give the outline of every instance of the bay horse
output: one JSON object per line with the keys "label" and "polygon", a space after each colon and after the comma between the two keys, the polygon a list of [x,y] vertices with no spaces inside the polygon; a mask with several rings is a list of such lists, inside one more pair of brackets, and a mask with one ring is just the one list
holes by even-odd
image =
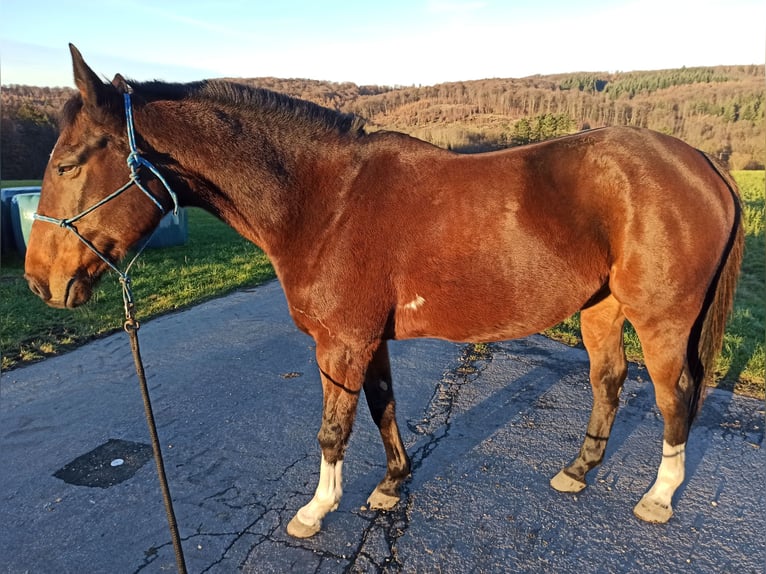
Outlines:
{"label": "bay horse", "polygon": [[[154,229],[162,213],[178,203],[209,210],[267,253],[281,283],[295,324],[314,339],[323,393],[320,475],[314,498],[299,510],[286,529],[294,537],[308,537],[319,531],[323,517],[338,506],[342,493],[342,465],[360,394],[364,394],[385,448],[388,469],[368,500],[372,509],[390,509],[397,503],[401,484],[411,469],[397,423],[387,340],[429,336],[463,342],[486,342],[528,336],[580,312],[583,342],[589,356],[593,403],[584,441],[577,457],[550,481],[555,490],[573,493],[586,487],[586,474],[602,461],[627,370],[622,331],[627,319],[638,333],[664,425],[662,456],[654,483],[633,510],[641,520],[663,524],[672,516],[672,495],[684,480],[685,444],[723,337],[743,251],[741,208],[736,184],[709,156],[677,139],[645,129],[605,128],[502,151],[463,156],[397,132],[366,132],[360,119],[277,93],[223,81],[178,84],[126,81],[119,73],[111,83],[101,81],[70,44],[77,93],[63,108],[60,135],[45,171],[38,211],[26,253],[25,276],[32,291],[53,307],[74,308],[88,301],[98,277]],[[125,157],[141,158],[139,194]]]}

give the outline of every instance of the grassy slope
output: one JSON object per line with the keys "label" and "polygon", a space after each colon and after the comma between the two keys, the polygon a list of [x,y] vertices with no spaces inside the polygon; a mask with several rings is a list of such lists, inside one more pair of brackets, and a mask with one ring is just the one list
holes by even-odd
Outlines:
{"label": "grassy slope", "polygon": [[[189,214],[189,240],[186,245],[145,251],[131,272],[139,320],[171,311],[245,287],[256,285],[274,277],[273,269],[263,253],[227,226],[202,210],[190,209]],[[120,328],[124,318],[121,293],[116,276],[110,272],[102,280],[89,304],[74,311],[49,308],[30,292],[23,278],[23,264],[18,257],[5,257],[0,277],[0,349],[3,355],[1,368],[8,369],[22,362],[41,359]]]}

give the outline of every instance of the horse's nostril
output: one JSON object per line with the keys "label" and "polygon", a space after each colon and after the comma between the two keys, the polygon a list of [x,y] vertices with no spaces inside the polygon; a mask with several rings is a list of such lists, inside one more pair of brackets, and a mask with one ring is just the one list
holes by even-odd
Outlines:
{"label": "horse's nostril", "polygon": [[32,292],[43,300],[46,301],[50,300],[51,296],[49,289],[47,286],[37,279],[28,275],[25,275],[29,287]]}

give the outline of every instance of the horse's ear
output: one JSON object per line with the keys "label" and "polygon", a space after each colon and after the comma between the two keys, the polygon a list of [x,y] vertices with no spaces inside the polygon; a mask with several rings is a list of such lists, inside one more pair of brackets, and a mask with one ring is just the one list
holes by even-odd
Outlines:
{"label": "horse's ear", "polygon": [[80,92],[84,105],[92,109],[96,109],[104,105],[109,99],[114,92],[113,86],[105,84],[85,62],[80,52],[73,44],[69,44],[72,59],[75,84]]}

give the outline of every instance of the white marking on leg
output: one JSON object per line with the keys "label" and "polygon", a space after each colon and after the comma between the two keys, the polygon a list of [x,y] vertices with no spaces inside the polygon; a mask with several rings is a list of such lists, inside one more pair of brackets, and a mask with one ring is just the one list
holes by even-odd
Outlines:
{"label": "white marking on leg", "polygon": [[426,302],[424,298],[420,295],[416,295],[415,299],[401,306],[403,307],[401,308],[415,311],[420,307]]}
{"label": "white marking on leg", "polygon": [[663,458],[658,470],[657,479],[649,493],[654,493],[656,500],[666,501],[669,506],[673,494],[678,487],[683,482],[685,474],[685,443],[673,447],[663,440]]}
{"label": "white marking on leg", "polygon": [[320,470],[320,476],[318,485],[314,496],[310,502],[299,510],[296,516],[301,523],[313,529],[319,530],[322,520],[326,514],[335,510],[342,496],[342,469],[343,461],[341,460],[334,464],[328,463],[322,455]]}
{"label": "white marking on leg", "polygon": [[653,522],[666,522],[672,514],[672,497],[678,487],[683,483],[685,476],[685,442],[673,447],[663,440],[663,457],[654,484],[641,500],[635,510],[636,514],[642,519]]}

